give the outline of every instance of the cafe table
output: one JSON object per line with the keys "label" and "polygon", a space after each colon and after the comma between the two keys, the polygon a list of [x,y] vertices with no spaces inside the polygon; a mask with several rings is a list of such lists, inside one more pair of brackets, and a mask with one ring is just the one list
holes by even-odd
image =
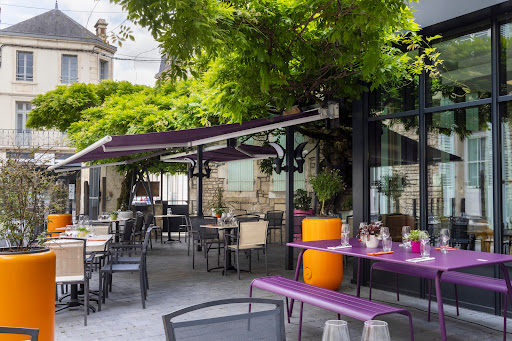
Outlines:
{"label": "cafe table", "polygon": [[432,247],[431,256],[432,260],[417,262],[407,261],[413,259],[420,258],[419,253],[413,253],[409,250],[399,246],[399,243],[393,242],[392,249],[393,253],[378,255],[370,255],[383,250],[380,248],[368,248],[357,239],[351,237],[350,241],[351,247],[334,249],[329,249],[340,245],[340,239],[324,240],[301,242],[295,242],[287,243],[287,246],[301,249],[298,259],[295,275],[295,280],[298,280],[303,253],[308,250],[314,250],[346,255],[358,258],[357,291],[357,296],[360,296],[360,284],[362,261],[365,259],[411,266],[421,269],[436,270],[435,284],[440,326],[441,340],[447,341],[441,286],[441,276],[444,271],[453,271],[488,265],[498,265],[501,270],[509,292],[512,293],[512,289],[508,272],[504,264],[512,261],[512,256],[503,254],[486,253],[482,252],[466,250],[454,250],[444,254]]}
{"label": "cafe table", "polygon": [[[167,214],[165,215],[155,215],[154,218],[159,218],[166,219],[168,223],[168,240],[167,238],[166,242],[172,242],[177,241],[181,242],[181,240],[175,240],[171,238],[171,233],[170,229],[171,229],[169,222],[169,219],[174,218],[183,218],[186,216],[182,214]],[[162,234],[163,232],[163,226],[161,232]]]}

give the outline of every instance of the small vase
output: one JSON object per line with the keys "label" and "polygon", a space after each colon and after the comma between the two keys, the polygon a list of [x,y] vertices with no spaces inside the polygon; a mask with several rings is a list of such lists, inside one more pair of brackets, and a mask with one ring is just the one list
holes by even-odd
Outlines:
{"label": "small vase", "polygon": [[411,251],[414,253],[420,253],[420,243],[422,242],[418,241],[411,241]]}
{"label": "small vase", "polygon": [[379,245],[379,241],[375,235],[369,235],[366,242],[366,247],[369,248],[377,248]]}

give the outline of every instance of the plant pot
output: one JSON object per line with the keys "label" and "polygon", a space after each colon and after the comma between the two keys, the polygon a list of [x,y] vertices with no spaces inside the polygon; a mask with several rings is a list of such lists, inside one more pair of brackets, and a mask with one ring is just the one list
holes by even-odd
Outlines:
{"label": "plant pot", "polygon": [[[335,290],[340,286],[343,279],[343,256],[338,254],[329,253],[321,251],[307,250],[303,256],[303,273],[304,281],[309,284],[328,289]],[[329,217],[307,217],[302,222],[302,240],[306,241],[336,239],[340,242],[341,230],[341,219]]]}
{"label": "plant pot", "polygon": [[411,251],[414,253],[420,253],[420,243],[422,242],[418,241],[411,241]]}
{"label": "plant pot", "polygon": [[[53,251],[42,248],[23,252],[0,252],[0,300],[2,307],[0,311],[0,325],[4,326],[30,328],[39,329],[39,341],[54,341],[55,305],[55,283],[56,257]],[[25,340],[27,337],[17,336],[2,336],[1,340]]]}
{"label": "plant pot", "polygon": [[72,220],[72,215],[70,214],[53,214],[48,216],[47,232],[56,232],[51,234],[52,237],[56,237],[61,233],[65,231],[65,229],[66,225],[70,225],[73,223]]}
{"label": "plant pot", "polygon": [[117,220],[118,216],[119,215],[110,215],[111,222],[112,221],[113,221]]}
{"label": "plant pot", "polygon": [[366,242],[366,247],[369,248],[377,248],[379,245],[379,241],[375,235],[369,235]]}
{"label": "plant pot", "polygon": [[222,214],[216,214],[214,215],[218,218],[221,218]]}

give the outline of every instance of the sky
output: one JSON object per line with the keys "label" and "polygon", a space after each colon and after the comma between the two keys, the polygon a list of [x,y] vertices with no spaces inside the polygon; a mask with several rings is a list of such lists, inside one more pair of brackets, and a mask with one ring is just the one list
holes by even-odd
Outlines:
{"label": "sky", "polygon": [[[124,41],[122,47],[115,45],[118,49],[115,56],[121,58],[129,58],[129,61],[114,60],[114,80],[125,80],[133,83],[151,86],[155,84],[155,75],[158,71],[160,62],[160,52],[158,48],[158,44],[152,37],[148,30],[139,27],[127,20],[127,16],[120,6],[112,4],[107,0],[58,0],[58,6],[61,11],[94,33],[94,26],[98,19],[103,18],[108,24],[107,30],[109,34],[112,29],[119,33],[119,24],[128,25],[132,30],[135,41]],[[55,8],[55,0],[0,0],[0,29],[5,28]],[[142,61],[133,61],[133,59],[151,60],[150,62]]]}

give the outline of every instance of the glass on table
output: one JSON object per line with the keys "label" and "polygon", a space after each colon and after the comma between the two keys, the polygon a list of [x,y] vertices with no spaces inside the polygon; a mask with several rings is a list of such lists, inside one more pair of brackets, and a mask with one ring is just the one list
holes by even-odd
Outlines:
{"label": "glass on table", "polygon": [[387,252],[391,251],[392,247],[392,239],[390,237],[384,238],[383,236],[382,241],[383,252]]}
{"label": "glass on table", "polygon": [[323,333],[322,336],[322,341],[350,341],[350,337],[347,322],[342,320],[329,320],[325,322]]}
{"label": "glass on table", "polygon": [[385,226],[381,226],[380,229],[380,236],[381,236],[383,240],[389,238],[390,236],[389,228]]}
{"label": "glass on table", "polygon": [[409,226],[403,226],[402,229],[402,242],[404,247],[407,248],[411,248],[409,237],[411,229],[411,227]]}
{"label": "glass on table", "polygon": [[375,320],[368,320],[370,321],[365,321],[362,336],[360,341],[391,341],[387,322],[383,321]]}
{"label": "glass on table", "polygon": [[444,228],[440,230],[440,248],[442,253],[446,253],[448,252],[447,247],[448,249],[448,243],[450,239],[450,230],[446,228]]}
{"label": "glass on table", "polygon": [[172,208],[168,207],[167,210],[167,215],[172,215]]}
{"label": "glass on table", "polygon": [[426,258],[430,257],[430,252],[431,248],[429,240],[422,239],[420,245],[420,251],[421,257]]}
{"label": "glass on table", "polygon": [[347,246],[345,245],[350,245],[349,241],[350,231],[350,225],[348,224],[342,224],[341,231],[341,245]]}

